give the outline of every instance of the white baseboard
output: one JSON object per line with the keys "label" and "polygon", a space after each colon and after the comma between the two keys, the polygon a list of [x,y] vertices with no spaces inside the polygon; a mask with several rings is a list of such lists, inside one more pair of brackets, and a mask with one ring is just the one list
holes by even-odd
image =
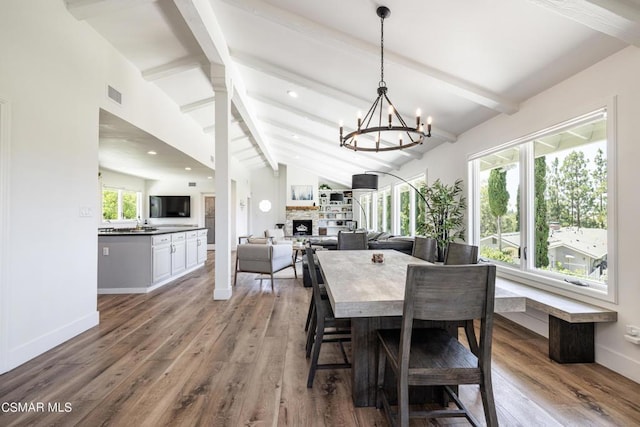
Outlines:
{"label": "white baseboard", "polygon": [[99,324],[99,312],[95,311],[66,325],[60,327],[15,348],[9,349],[7,360],[6,372],[11,370],[49,350],[66,341]]}
{"label": "white baseboard", "polygon": [[[595,348],[595,362],[617,373],[640,384],[640,361],[632,359],[626,356],[596,343]],[[548,339],[548,322],[544,318],[540,316],[541,313],[534,310],[532,312],[528,309],[526,313],[499,313],[504,317]]]}
{"label": "white baseboard", "polygon": [[640,384],[640,361],[632,359],[628,357],[603,346],[595,345],[595,358],[597,363],[615,372]]}

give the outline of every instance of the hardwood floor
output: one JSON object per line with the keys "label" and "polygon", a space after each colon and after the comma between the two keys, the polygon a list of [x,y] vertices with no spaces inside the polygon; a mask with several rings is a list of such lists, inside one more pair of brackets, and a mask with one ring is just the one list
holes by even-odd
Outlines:
{"label": "hardwood floor", "polygon": [[[305,426],[387,426],[382,413],[374,408],[354,408],[351,403],[349,370],[318,371],[313,389],[306,389],[308,362],[304,356],[304,326],[311,289],[302,287],[301,279],[276,279],[274,295],[267,279],[262,286],[253,274],[240,274],[232,300],[213,301],[213,255],[211,251],[205,267],[148,295],[99,295],[100,325],[62,345],[0,377],[0,426],[49,425],[114,426],[232,426],[255,425]],[[640,385],[596,364],[558,365],[547,358],[547,340],[499,317],[495,327],[493,354],[493,380],[499,420],[502,426],[640,426]],[[477,386],[461,387],[463,400],[469,403],[480,420],[484,419]],[[429,424],[417,420],[411,425],[467,425],[463,419]],[[11,412],[16,403],[35,405],[32,412]],[[50,411],[48,405],[58,403],[58,411]],[[320,357],[332,357],[330,350]],[[43,412],[38,410],[38,403],[44,404]]]}

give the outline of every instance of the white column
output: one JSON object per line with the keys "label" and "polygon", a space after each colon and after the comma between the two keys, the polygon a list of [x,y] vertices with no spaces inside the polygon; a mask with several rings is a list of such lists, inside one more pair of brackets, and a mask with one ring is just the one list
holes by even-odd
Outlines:
{"label": "white column", "polygon": [[230,173],[229,128],[231,117],[231,100],[233,93],[233,87],[225,67],[221,65],[211,64],[211,77],[215,94],[215,222],[216,239],[215,260],[215,286],[213,296],[214,300],[227,300],[232,296],[231,279],[231,226],[236,223],[231,220],[231,184]]}

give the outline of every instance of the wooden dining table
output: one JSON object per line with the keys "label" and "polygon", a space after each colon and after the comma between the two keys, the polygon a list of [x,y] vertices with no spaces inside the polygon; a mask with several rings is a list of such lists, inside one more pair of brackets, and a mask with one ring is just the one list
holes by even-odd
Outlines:
{"label": "wooden dining table", "polygon": [[[320,251],[316,252],[325,286],[336,318],[351,318],[351,352],[352,396],[355,407],[375,406],[377,341],[376,334],[377,329],[399,327],[403,311],[407,266],[411,264],[430,264],[426,261],[394,250],[347,250],[343,251]],[[525,298],[500,289],[496,289],[494,312],[523,312],[527,309]],[[373,253],[382,254],[384,261],[380,263],[371,262]]]}

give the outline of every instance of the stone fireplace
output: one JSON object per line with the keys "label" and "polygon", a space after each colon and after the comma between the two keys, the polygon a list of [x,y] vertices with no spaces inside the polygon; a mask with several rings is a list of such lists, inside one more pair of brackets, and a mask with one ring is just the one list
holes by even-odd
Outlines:
{"label": "stone fireplace", "polygon": [[[284,229],[286,235],[290,236],[303,234],[304,235],[319,235],[318,230],[319,208],[315,206],[286,206],[286,219]],[[301,228],[298,232],[294,227],[298,227],[301,225],[307,227],[307,231],[303,233]]]}
{"label": "stone fireplace", "polygon": [[301,219],[292,219],[292,227],[293,235],[312,235],[313,224],[313,220]]}

